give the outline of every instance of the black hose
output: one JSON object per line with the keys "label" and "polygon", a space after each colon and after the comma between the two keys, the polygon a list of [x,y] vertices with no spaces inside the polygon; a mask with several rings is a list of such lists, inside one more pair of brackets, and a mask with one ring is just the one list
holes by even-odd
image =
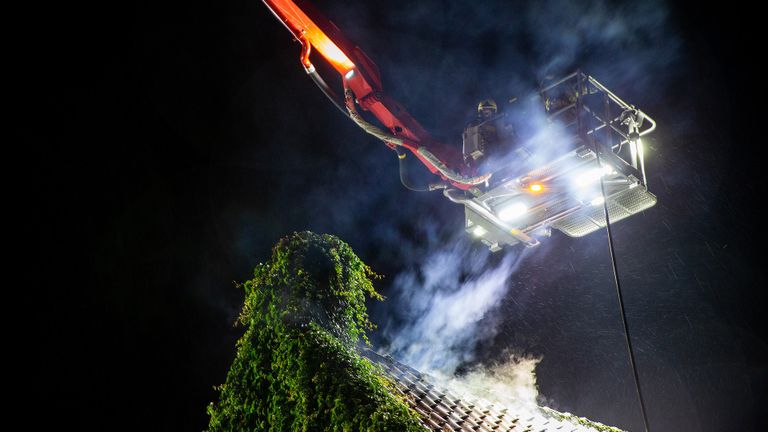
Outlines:
{"label": "black hose", "polygon": [[[322,77],[313,68],[306,71],[316,85],[320,88],[323,93],[346,117],[350,117],[349,112],[333,90],[329,87]],[[406,189],[417,192],[425,192],[429,191],[429,187],[419,187],[412,184],[408,181],[407,176],[406,158],[407,154],[405,151],[398,147],[395,150],[398,156],[399,168],[399,175],[401,183]]]}
{"label": "black hose", "polygon": [[[473,177],[469,177],[449,167],[425,146],[421,146],[409,142],[408,147],[416,147],[415,151],[422,160],[426,161],[425,164],[430,165],[440,172],[442,177],[452,182],[459,183],[466,185],[476,185],[487,182],[492,175],[491,173]],[[345,89],[345,100],[349,113],[349,117],[360,127],[367,133],[376,137],[391,146],[406,146],[406,138],[396,136],[363,119],[357,112],[355,106],[353,90]]]}
{"label": "black hose", "polygon": [[341,100],[331,88],[327,84],[324,80],[317,72],[312,65],[312,68],[307,70],[308,74],[315,84],[320,88],[323,93],[345,116],[345,117],[349,117],[349,113]]}
{"label": "black hose", "polygon": [[[611,225],[609,219],[604,180],[600,179],[603,201],[603,211],[606,223],[606,228],[610,255],[614,279],[622,321],[628,353],[642,416],[644,427],[646,432],[650,431],[644,398],[641,389],[639,376],[635,359],[634,351],[626,314],[620,280],[619,278],[617,261],[614,250],[614,245]],[[598,153],[598,162],[599,160],[599,151]]]}
{"label": "black hose", "polygon": [[[321,76],[313,68],[306,71],[315,84],[320,88],[323,93],[346,117],[350,117],[349,112],[332,89],[327,84]],[[395,150],[398,157],[400,182],[406,189],[417,192],[427,192],[430,190],[428,186],[421,187],[411,184],[408,179],[406,161],[407,152],[398,147]]]}
{"label": "black hose", "polygon": [[406,160],[407,152],[400,148],[401,147],[396,147],[395,150],[397,154],[398,158],[399,168],[399,175],[401,183],[406,189],[416,192],[427,192],[430,190],[428,185],[423,187],[420,187],[412,184],[408,181],[407,170],[407,162]]}
{"label": "black hose", "polygon": [[[628,354],[633,375],[636,391],[640,407],[645,432],[650,432],[647,410],[641,387],[630,331],[626,314],[618,266],[616,257],[609,212],[604,178],[600,176],[600,184],[603,201],[603,212],[605,220],[608,244],[615,285]],[[593,134],[592,140],[598,166],[602,167],[601,156],[601,149]],[[608,137],[606,141],[610,143],[611,130],[607,122],[609,117],[606,114],[605,124]],[[606,98],[605,103],[607,112],[608,102]],[[592,120],[590,116],[590,124]]]}

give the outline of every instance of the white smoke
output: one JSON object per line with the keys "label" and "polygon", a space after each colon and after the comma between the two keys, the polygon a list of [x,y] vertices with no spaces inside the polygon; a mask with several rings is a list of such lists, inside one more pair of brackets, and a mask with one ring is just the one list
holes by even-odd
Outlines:
{"label": "white smoke", "polygon": [[526,355],[511,354],[501,363],[482,368],[478,367],[472,369],[467,373],[459,377],[454,376],[446,382],[447,387],[468,398],[480,398],[509,407],[520,408],[530,410],[536,406],[539,394],[536,379],[536,367],[541,360],[541,357]]}
{"label": "white smoke", "polygon": [[530,355],[518,354],[508,355],[504,362],[487,366],[473,365],[467,372],[456,374],[461,367],[465,368],[475,360],[475,350],[478,344],[490,341],[497,334],[499,321],[498,306],[513,285],[512,278],[527,250],[523,248],[508,250],[501,258],[464,241],[455,241],[433,253],[417,268],[396,276],[394,286],[401,297],[399,304],[406,323],[395,329],[388,328],[390,343],[387,351],[399,360],[444,382],[447,387],[469,399],[481,398],[510,406],[528,407],[536,404],[537,394],[535,367],[541,359]]}

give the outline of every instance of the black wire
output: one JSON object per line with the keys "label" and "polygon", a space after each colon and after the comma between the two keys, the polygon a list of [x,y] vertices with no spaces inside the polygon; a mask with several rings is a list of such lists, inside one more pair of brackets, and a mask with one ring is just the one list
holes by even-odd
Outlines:
{"label": "black wire", "polygon": [[[603,177],[601,175],[600,180],[601,191],[603,199],[603,209],[606,225],[607,236],[615,284],[622,321],[628,353],[643,420],[645,432],[650,431],[645,402],[642,394],[639,376],[637,369],[624,303],[614,246],[612,232],[609,216],[607,196]],[[594,149],[598,166],[602,168],[599,145],[593,134],[593,138]],[[606,131],[609,136],[608,142],[610,142],[611,127],[606,127]],[[593,118],[590,116],[589,124]],[[608,107],[606,106],[606,112]]]}
{"label": "black wire", "polygon": [[[307,72],[308,74],[316,85],[320,88],[323,93],[346,117],[350,116],[345,106],[341,103],[339,98],[316,71]],[[407,178],[406,157],[407,153],[398,147],[395,150],[397,154],[399,163],[399,175],[401,184],[407,189],[416,192],[429,192],[429,186],[421,187],[410,184]]]}
{"label": "black wire", "polygon": [[616,290],[619,304],[628,352],[639,401],[645,429],[646,432],[650,432],[644,399],[642,393],[631,340],[625,309],[614,249],[611,227],[609,220],[607,203],[604,182],[602,178],[600,180],[603,198],[603,209],[606,222],[607,234]]}
{"label": "black wire", "polygon": [[406,164],[406,157],[407,153],[398,147],[395,150],[397,154],[398,158],[399,168],[399,175],[401,183],[406,189],[416,192],[428,192],[429,190],[428,186],[426,187],[420,187],[409,184],[406,173],[407,169]]}
{"label": "black wire", "polygon": [[310,72],[308,70],[308,74],[312,80],[321,90],[326,97],[347,117],[349,117],[349,114],[346,108],[339,98],[335,93],[327,84],[324,79],[314,70]]}

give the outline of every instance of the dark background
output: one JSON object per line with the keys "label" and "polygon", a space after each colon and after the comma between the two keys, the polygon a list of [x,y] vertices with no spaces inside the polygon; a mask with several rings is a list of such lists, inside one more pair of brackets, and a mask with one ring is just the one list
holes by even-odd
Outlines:
{"label": "dark background", "polygon": [[[447,239],[462,226],[462,210],[436,194],[412,194],[398,184],[395,155],[340,115],[306,77],[297,60],[299,48],[260,1],[192,2],[157,2],[40,5],[19,13],[20,29],[10,43],[22,76],[8,84],[17,103],[13,118],[28,157],[5,162],[23,170],[23,224],[32,235],[30,313],[37,335],[25,338],[22,361],[33,368],[33,381],[22,398],[34,409],[29,421],[88,429],[202,430],[206,424],[205,406],[216,397],[212,386],[223,382],[240,330],[232,326],[243,296],[231,281],[244,281],[282,235],[305,229],[336,234],[351,244],[361,258],[388,277],[379,288],[386,294],[392,277],[428,253],[423,246],[426,226]],[[766,192],[761,170],[764,88],[758,64],[764,50],[758,13],[721,4],[651,3],[649,11],[627,3],[600,2],[602,17],[635,22],[622,13],[665,13],[660,28],[644,40],[615,45],[601,36],[572,48],[553,70],[582,66],[620,95],[652,115],[661,126],[649,145],[649,183],[660,204],[616,227],[617,252],[652,430],[762,430],[768,356],[762,322],[765,273],[761,265],[763,229],[758,204]],[[379,64],[388,90],[438,136],[454,140],[479,98],[508,96],[517,85],[537,82],[552,50],[546,35],[558,35],[561,27],[531,22],[536,16],[579,17],[579,5],[564,15],[553,6],[503,2],[472,5],[437,1],[345,5],[337,1],[316,2],[322,9]],[[491,361],[509,347],[544,356],[538,374],[541,393],[554,407],[625,428],[641,430],[613,290],[603,232],[581,240],[555,235],[547,246],[528,257],[496,314],[505,317],[497,334],[476,347],[479,361]],[[384,321],[402,298],[394,295],[388,303],[372,307],[373,318]],[[605,67],[620,58],[625,67]]]}

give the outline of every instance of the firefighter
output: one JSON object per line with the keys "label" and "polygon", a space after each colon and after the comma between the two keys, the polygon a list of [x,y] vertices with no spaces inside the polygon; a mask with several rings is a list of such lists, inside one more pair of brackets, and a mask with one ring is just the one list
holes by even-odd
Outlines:
{"label": "firefighter", "polygon": [[[515,146],[516,137],[514,129],[506,113],[500,113],[498,107],[493,99],[487,99],[477,104],[477,117],[468,124],[462,135],[463,143],[464,163],[473,168],[478,168],[482,171],[486,170],[494,171],[499,163],[503,164]],[[509,103],[513,103],[517,99],[512,99]]]}
{"label": "firefighter", "polygon": [[498,108],[496,102],[492,99],[487,99],[480,102],[477,109],[478,113],[478,119],[486,120],[491,118],[497,114]]}
{"label": "firefighter", "polygon": [[493,99],[486,99],[479,103],[477,109],[477,117],[467,125],[462,135],[463,141],[463,151],[465,162],[471,166],[477,166],[482,159],[495,152],[500,143],[499,131],[496,119],[497,120],[501,117],[498,113],[498,107],[496,103]]}

